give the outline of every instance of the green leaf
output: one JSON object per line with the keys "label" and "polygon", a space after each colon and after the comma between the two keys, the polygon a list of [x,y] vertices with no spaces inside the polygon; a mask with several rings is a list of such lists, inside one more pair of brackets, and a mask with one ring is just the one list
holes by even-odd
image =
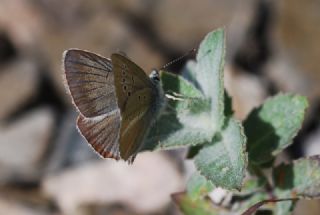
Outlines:
{"label": "green leaf", "polygon": [[145,142],[143,150],[165,149],[174,148],[185,146],[192,146],[205,143],[210,142],[217,131],[220,130],[224,122],[224,98],[223,75],[225,45],[224,30],[218,30],[208,34],[201,43],[197,55],[197,62],[191,61],[187,64],[187,67],[183,74],[185,78],[161,71],[160,77],[163,91],[168,98],[168,102],[162,113],[150,130]]}
{"label": "green leaf", "polygon": [[244,123],[245,133],[248,139],[248,143],[249,163],[261,165],[270,161],[281,151],[291,144],[292,140],[296,135],[302,124],[308,103],[305,97],[301,96],[286,94],[280,94],[269,99],[260,107],[252,111]]}
{"label": "green leaf", "polygon": [[275,214],[284,215],[288,215],[292,214],[295,204],[295,202],[293,201],[287,201],[283,202],[280,202],[275,205],[275,209],[274,210]]}
{"label": "green leaf", "polygon": [[192,60],[189,60],[184,68],[182,72],[182,76],[187,80],[201,92],[201,88],[197,79],[196,78],[196,68],[197,64],[196,61]]}
{"label": "green leaf", "polygon": [[173,201],[177,204],[184,215],[216,215],[220,214],[219,209],[214,207],[212,203],[209,200],[205,199],[193,199],[189,197],[186,193],[177,193],[172,195]]}
{"label": "green leaf", "polygon": [[255,193],[259,191],[263,191],[265,186],[266,186],[267,182],[265,178],[257,177],[255,177],[247,178],[247,176],[243,183],[243,185],[241,189],[241,192],[235,194],[237,195],[240,196],[246,196]]}
{"label": "green leaf", "polygon": [[306,158],[299,159],[290,164],[282,164],[275,168],[273,172],[273,178],[276,188],[276,193],[279,198],[292,198],[296,197],[307,198],[320,198],[320,155],[317,155]]}
{"label": "green leaf", "polygon": [[169,98],[166,106],[159,118],[156,121],[150,130],[145,142],[144,150],[165,149],[201,144],[212,139],[214,133],[210,127],[211,122],[210,119],[210,102],[203,97],[202,93],[186,80],[180,76],[161,71],[160,75],[163,91]]}
{"label": "green leaf", "polygon": [[194,200],[195,199],[200,199],[207,195],[210,191],[211,192],[214,187],[211,182],[207,180],[204,176],[200,175],[197,171],[196,173],[195,171],[188,181],[187,186],[187,193],[190,198]]}
{"label": "green leaf", "polygon": [[245,212],[249,208],[253,205],[268,198],[269,197],[267,193],[263,192],[257,192],[249,196],[244,197],[235,195],[233,198],[232,210],[234,213],[232,214],[241,214]]}
{"label": "green leaf", "polygon": [[183,76],[196,86],[203,94],[205,98],[209,98],[211,102],[211,115],[212,127],[213,131],[217,131],[223,126],[224,122],[224,86],[223,71],[224,67],[225,47],[225,37],[223,29],[219,29],[208,34],[201,43],[196,58],[196,62],[192,61],[188,62],[187,66],[183,72]]}
{"label": "green leaf", "polygon": [[226,125],[225,130],[222,131],[220,139],[216,140],[209,144],[205,145],[195,157],[195,164],[200,173],[213,183],[216,186],[222,187],[228,189],[236,189],[240,191],[244,177],[247,164],[247,154],[245,151],[245,147],[246,139],[243,133],[243,129],[240,123],[235,120],[230,118]]}
{"label": "green leaf", "polygon": [[[318,155],[314,156],[297,160],[292,163],[288,164],[282,164],[277,167],[273,170],[273,178],[275,186],[275,195],[279,198],[320,198],[320,156]],[[276,208],[277,214],[289,214],[293,210],[294,202],[285,202],[277,204]]]}
{"label": "green leaf", "polygon": [[[266,199],[258,202],[253,205],[252,205],[245,211],[240,215],[249,215],[258,214],[259,212],[258,210],[263,206],[269,203],[277,203],[277,205],[286,202],[292,202],[292,199]],[[288,214],[289,211],[281,211],[277,210],[276,213],[278,215],[283,215]],[[272,214],[270,210],[269,211],[268,209],[267,214]],[[264,214],[266,213],[261,213]]]}

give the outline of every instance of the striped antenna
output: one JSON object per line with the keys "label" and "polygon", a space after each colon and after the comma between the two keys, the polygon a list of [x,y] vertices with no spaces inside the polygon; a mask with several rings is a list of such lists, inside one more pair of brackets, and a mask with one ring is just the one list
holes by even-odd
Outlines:
{"label": "striped antenna", "polygon": [[169,62],[163,66],[160,70],[162,70],[175,63],[179,61],[192,53],[196,52],[197,50],[198,49],[194,48],[192,49],[183,55]]}

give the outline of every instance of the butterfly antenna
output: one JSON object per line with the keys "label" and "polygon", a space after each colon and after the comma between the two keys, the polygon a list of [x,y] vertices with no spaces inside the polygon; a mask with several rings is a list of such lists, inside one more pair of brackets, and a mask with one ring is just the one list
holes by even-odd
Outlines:
{"label": "butterfly antenna", "polygon": [[169,62],[163,66],[160,70],[162,70],[175,63],[179,61],[189,55],[195,52],[196,52],[196,50],[198,49],[194,48],[192,49],[183,55]]}

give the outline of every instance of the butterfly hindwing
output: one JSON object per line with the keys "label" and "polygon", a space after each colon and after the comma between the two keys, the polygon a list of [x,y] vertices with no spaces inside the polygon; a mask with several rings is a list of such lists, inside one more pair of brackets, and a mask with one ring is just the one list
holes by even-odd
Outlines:
{"label": "butterfly hindwing", "polygon": [[120,114],[119,110],[118,110],[111,113],[104,115],[96,117],[90,118],[86,118],[80,115],[79,116],[77,122],[77,126],[80,132],[85,138],[89,144],[93,147],[95,151],[99,153],[102,157],[107,158],[113,158],[117,160],[121,159],[120,158],[119,149],[119,141],[120,119]]}
{"label": "butterfly hindwing", "polygon": [[71,95],[75,105],[83,116],[88,117],[93,117],[105,114],[118,108],[116,98],[114,84],[114,76],[112,70],[112,64],[110,60],[101,56],[83,50],[71,49],[64,52],[64,66],[66,83],[66,87]]}

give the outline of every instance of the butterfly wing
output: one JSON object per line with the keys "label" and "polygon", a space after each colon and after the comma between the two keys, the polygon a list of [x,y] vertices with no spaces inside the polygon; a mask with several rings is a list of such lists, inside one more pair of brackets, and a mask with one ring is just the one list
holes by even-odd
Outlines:
{"label": "butterfly wing", "polygon": [[[122,114],[122,120],[120,132],[120,149],[121,157],[126,160],[133,156],[138,152],[144,141],[144,138],[148,132],[153,118],[152,112],[150,111],[150,107],[152,104],[152,94],[149,88],[144,89],[140,90],[135,93],[128,99],[127,104],[127,111]],[[139,95],[141,99],[139,101]]]}
{"label": "butterfly wing", "polygon": [[115,86],[118,104],[121,114],[120,145],[120,155],[125,160],[129,160],[132,162],[136,154],[142,145],[145,136],[152,122],[152,114],[151,107],[154,103],[155,97],[153,92],[157,90],[149,78],[142,69],[128,59],[121,55],[117,54],[113,54],[111,57],[115,79]]}
{"label": "butterfly wing", "polygon": [[122,55],[118,54],[112,54],[111,58],[114,72],[115,84],[117,99],[118,106],[122,112],[120,113],[126,112],[125,107],[129,97],[133,95],[136,91],[147,88],[152,88],[153,86],[149,78],[141,68],[127,58]]}
{"label": "butterfly wing", "polygon": [[64,66],[66,83],[65,86],[72,96],[73,102],[80,112],[85,117],[93,117],[105,114],[118,108],[116,98],[114,84],[114,76],[112,70],[112,64],[110,60],[95,54],[81,50],[71,49],[64,52]]}
{"label": "butterfly wing", "polygon": [[91,118],[86,118],[81,115],[78,116],[77,125],[80,132],[91,146],[93,147],[95,151],[99,153],[102,157],[107,158],[113,158],[117,160],[121,159],[120,158],[119,149],[119,141],[120,119],[120,114],[119,109],[109,114]]}
{"label": "butterfly wing", "polygon": [[101,156],[116,159],[120,159],[119,150],[120,115],[120,111],[117,105],[114,83],[114,75],[112,69],[112,65],[110,60],[95,54],[85,51],[74,49],[69,49],[64,54],[64,64],[66,84],[65,85],[71,96],[75,105],[81,114],[79,116],[77,122],[77,126],[80,132],[85,138],[87,141]]}

